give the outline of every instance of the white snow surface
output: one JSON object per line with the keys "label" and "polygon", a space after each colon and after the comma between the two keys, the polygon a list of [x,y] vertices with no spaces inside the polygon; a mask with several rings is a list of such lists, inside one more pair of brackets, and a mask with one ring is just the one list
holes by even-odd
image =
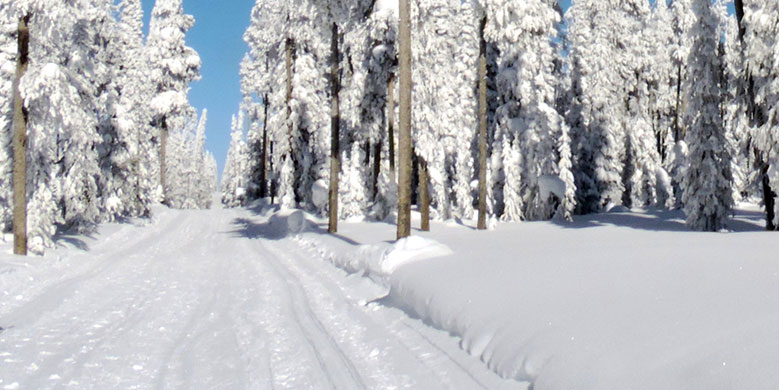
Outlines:
{"label": "white snow surface", "polygon": [[320,226],[301,212],[252,209],[185,211],[154,207],[154,220],[102,225],[94,236],[59,236],[57,249],[42,257],[21,258],[9,254],[10,243],[0,243],[0,389],[442,389],[524,389],[528,385],[501,379],[475,358],[462,351],[456,339],[377,301],[387,289],[365,278],[351,276],[300,247],[293,238],[297,235],[321,234]]}
{"label": "white snow surface", "polygon": [[419,243],[450,248],[451,254],[403,263],[391,269],[382,266],[394,249],[387,241],[395,234],[394,226],[382,223],[341,224],[341,234],[335,237],[307,231],[296,240],[348,271],[364,273],[391,288],[385,302],[461,338],[461,346],[501,376],[531,383],[534,390],[607,389],[779,389],[779,332],[775,331],[779,318],[779,264],[776,258],[776,234],[763,232],[760,208],[742,204],[727,233],[696,233],[687,231],[682,212],[650,210],[603,214],[581,217],[571,225],[548,222],[498,224],[495,231],[481,232],[473,230],[471,224],[433,223],[432,233],[413,232]]}

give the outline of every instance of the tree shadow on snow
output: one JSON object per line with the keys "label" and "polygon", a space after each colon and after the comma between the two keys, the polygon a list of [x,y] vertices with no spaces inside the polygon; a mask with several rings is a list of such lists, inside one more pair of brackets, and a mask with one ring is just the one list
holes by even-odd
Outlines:
{"label": "tree shadow on snow", "polygon": [[233,221],[233,225],[237,228],[229,232],[238,236],[253,239],[263,239],[275,241],[283,239],[296,234],[306,232],[324,235],[339,239],[351,245],[356,246],[362,245],[360,243],[340,234],[332,234],[327,232],[327,224],[314,222],[307,218],[305,219],[304,226],[290,226],[289,216],[276,214],[281,209],[276,205],[259,205],[255,207],[248,207],[247,209],[257,216],[262,218],[266,217],[270,214],[266,221],[259,222],[249,218],[238,218]]}
{"label": "tree shadow on snow", "polygon": [[[575,217],[573,222],[569,223],[563,222],[553,222],[566,229],[583,229],[608,226],[627,227],[633,229],[662,232],[691,232],[686,225],[685,215],[681,210],[647,209],[646,210],[604,213],[585,215]],[[763,214],[754,211],[736,210],[734,217],[727,222],[729,231],[738,233],[749,232],[758,232],[764,230],[762,226]]]}
{"label": "tree shadow on snow", "polygon": [[79,236],[68,234],[69,235],[62,234],[64,235],[58,235],[54,237],[57,247],[65,248],[72,247],[82,251],[89,251],[90,249],[89,245],[81,237],[86,237],[90,239],[95,239],[95,237],[91,234]]}

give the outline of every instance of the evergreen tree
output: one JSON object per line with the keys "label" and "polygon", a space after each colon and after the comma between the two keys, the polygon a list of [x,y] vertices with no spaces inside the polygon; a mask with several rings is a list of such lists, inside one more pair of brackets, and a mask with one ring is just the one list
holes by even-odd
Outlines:
{"label": "evergreen tree", "polygon": [[775,216],[779,215],[772,206],[776,207],[775,197],[779,190],[779,153],[776,146],[779,139],[779,59],[775,53],[779,53],[779,5],[775,2],[748,2],[745,10],[744,23],[745,34],[744,38],[746,67],[748,71],[748,79],[751,89],[750,94],[754,101],[749,104],[749,116],[752,122],[754,147],[759,151],[758,160],[762,163],[758,167],[763,183],[764,200],[767,210],[769,229],[775,228],[779,223]]}
{"label": "evergreen tree", "polygon": [[151,77],[156,89],[151,103],[156,134],[156,141],[159,147],[159,169],[160,185],[164,197],[166,191],[165,174],[168,130],[182,128],[191,112],[187,97],[190,82],[199,79],[201,61],[196,51],[185,44],[185,34],[194,24],[194,18],[183,13],[182,0],[156,0],[152,14],[146,48],[148,57],[151,61]]}
{"label": "evergreen tree", "polygon": [[694,230],[709,231],[717,231],[725,227],[733,202],[731,190],[732,177],[730,153],[720,111],[722,99],[720,64],[717,52],[719,41],[719,19],[710,0],[694,0],[693,9],[696,19],[690,34],[694,38],[688,61],[689,71],[691,80],[696,80],[695,88],[690,88],[687,95],[688,107],[686,116],[687,132],[686,140],[689,147],[688,167],[684,175],[683,186],[683,200],[688,226]]}

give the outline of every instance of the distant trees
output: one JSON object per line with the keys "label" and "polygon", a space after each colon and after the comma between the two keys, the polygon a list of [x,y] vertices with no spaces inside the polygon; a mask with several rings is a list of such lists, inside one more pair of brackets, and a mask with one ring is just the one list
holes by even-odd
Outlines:
{"label": "distant trees", "polygon": [[[159,138],[152,134],[153,107],[187,106],[186,99],[154,98],[156,85],[148,82],[149,74],[165,86],[164,75],[176,73],[182,63],[170,58],[155,68],[149,58],[160,53],[161,43],[172,37],[184,38],[179,27],[165,27],[163,19],[180,11],[180,3],[160,0],[153,31],[159,38],[149,39],[157,47],[158,53],[143,43],[141,1],[86,0],[81,2],[45,3],[23,0],[0,4],[0,227],[4,233],[12,230],[19,239],[18,254],[28,249],[36,254],[53,245],[53,236],[59,229],[87,229],[98,223],[124,217],[149,216],[150,204],[157,200]],[[20,17],[27,15],[24,31],[29,31],[29,65],[23,77],[17,78],[15,62],[25,53],[16,42],[25,37],[18,28]],[[12,126],[17,130],[17,141],[26,147],[13,154]],[[195,52],[183,60],[188,68],[200,66]],[[12,162],[16,165],[17,183],[12,183]],[[170,122],[169,129],[179,132],[183,127]],[[19,207],[15,224],[12,224],[12,210]],[[183,89],[190,80],[178,79]],[[12,106],[21,114],[14,118]],[[11,191],[16,190],[17,198],[10,197]]]}

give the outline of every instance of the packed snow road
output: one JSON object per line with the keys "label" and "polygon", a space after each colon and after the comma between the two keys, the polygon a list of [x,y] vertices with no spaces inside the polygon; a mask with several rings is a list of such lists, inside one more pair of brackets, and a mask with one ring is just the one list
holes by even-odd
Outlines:
{"label": "packed snow road", "polygon": [[[411,319],[399,311],[370,302],[384,293],[381,288],[364,278],[347,275],[298,246],[268,217],[245,210],[176,211],[160,209],[156,220],[147,226],[114,225],[94,239],[70,239],[81,247],[91,243],[88,251],[59,249],[65,257],[38,267],[34,257],[21,266],[0,266],[0,301],[0,389],[37,389],[60,388],[95,389],[405,389],[487,389],[518,388],[520,384],[499,379],[480,362],[461,351],[455,339]],[[10,282],[24,276],[23,284]]]}

